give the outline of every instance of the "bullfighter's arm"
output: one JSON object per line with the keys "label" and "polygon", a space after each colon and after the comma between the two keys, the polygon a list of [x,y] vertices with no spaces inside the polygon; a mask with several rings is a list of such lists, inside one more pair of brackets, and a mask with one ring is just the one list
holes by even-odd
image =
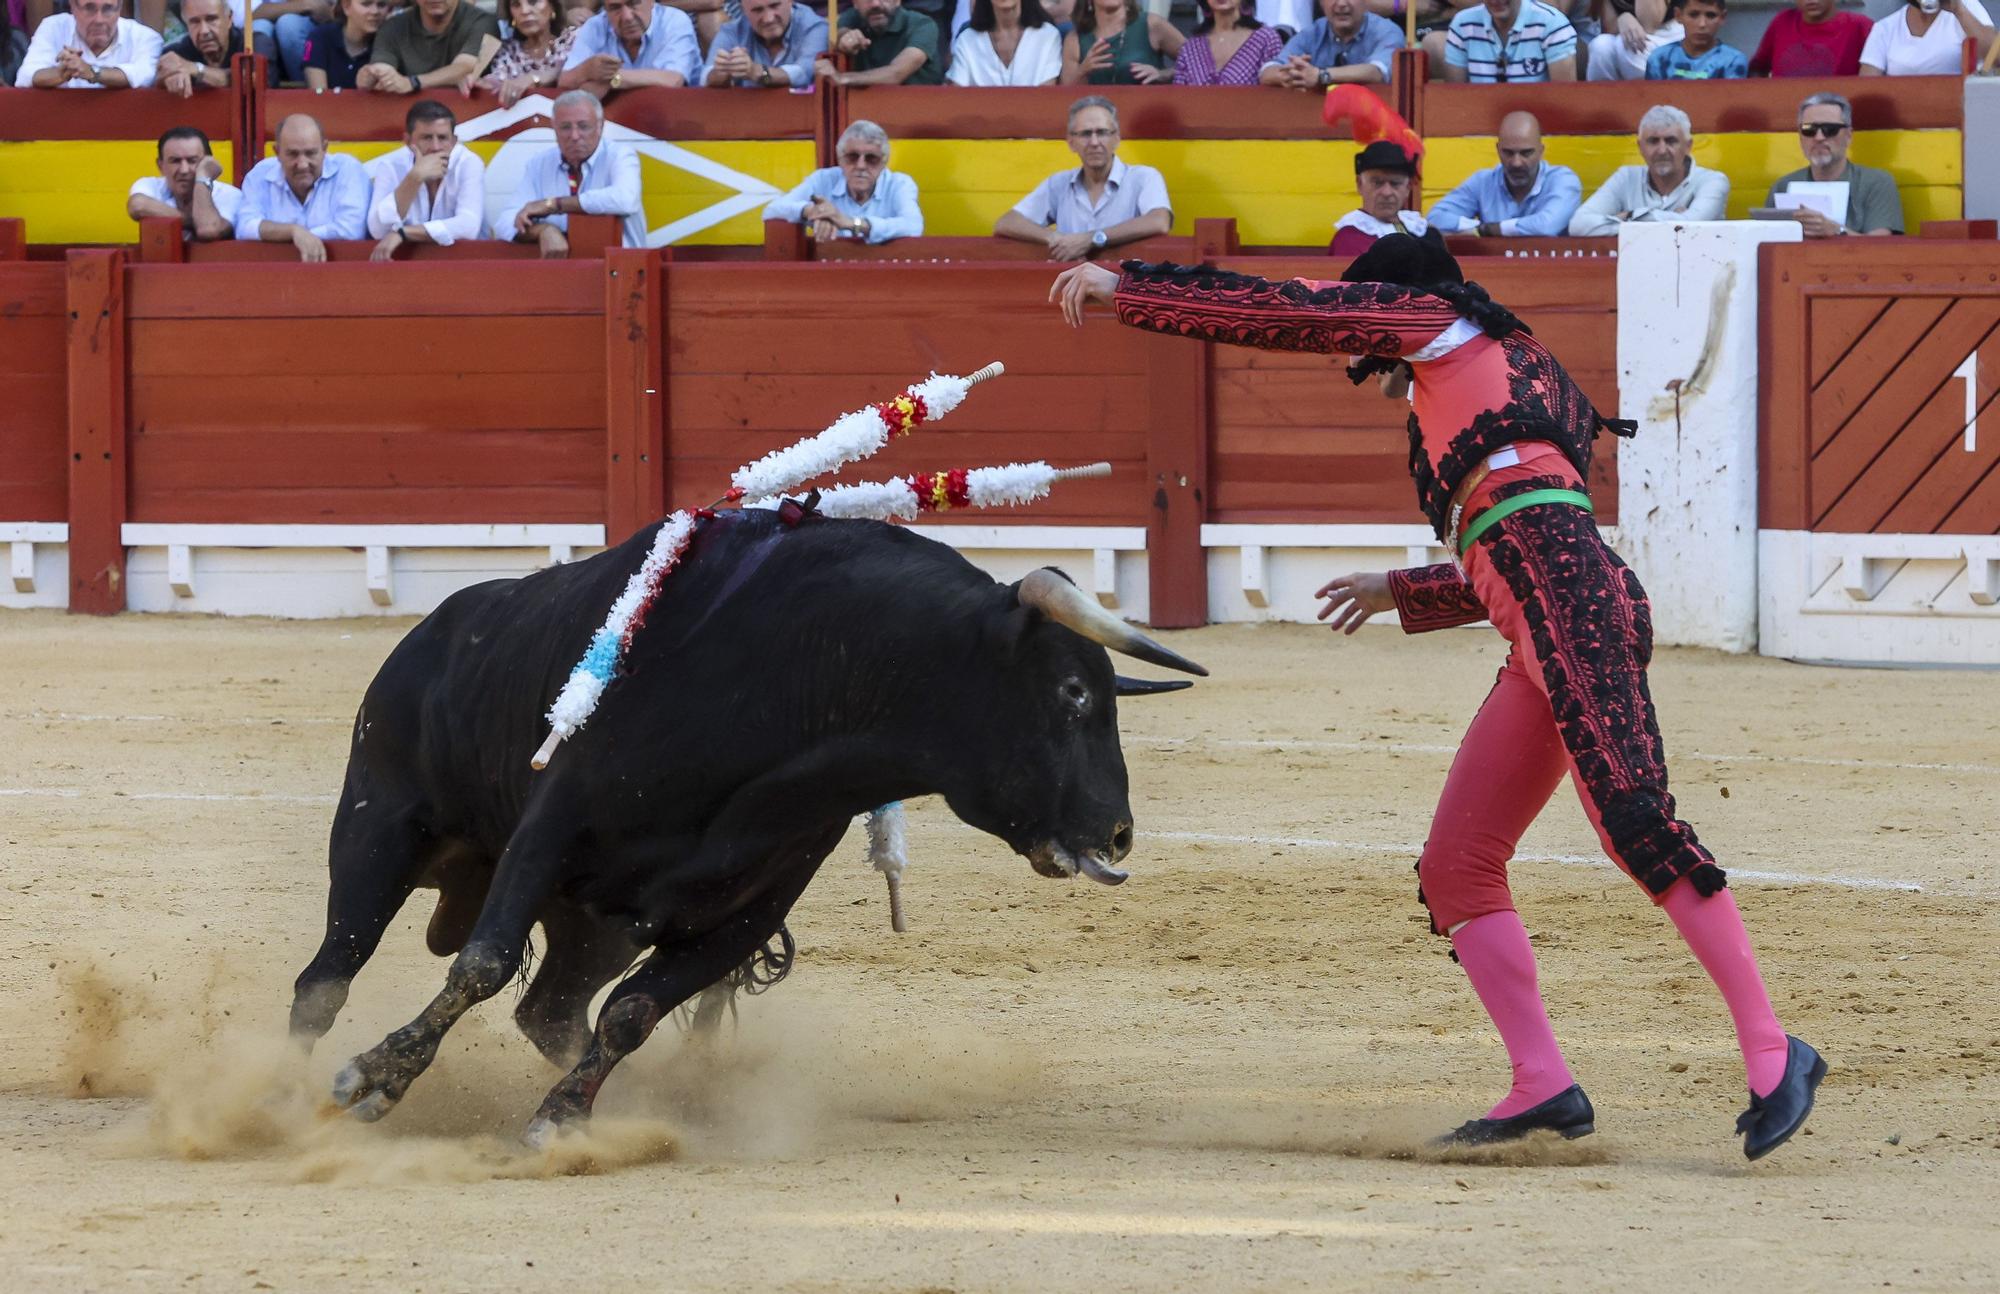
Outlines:
{"label": "bullfighter's arm", "polygon": [[1276,282],[1206,266],[1197,268],[1126,261],[1112,303],[1121,322],[1148,330],[1266,349],[1361,356],[1402,357],[1416,353],[1459,319],[1451,304],[1427,293],[1394,284],[1290,280]]}
{"label": "bullfighter's arm", "polygon": [[1450,562],[1426,567],[1387,571],[1389,587],[1404,631],[1412,634],[1476,623],[1487,618],[1487,612],[1459,568]]}

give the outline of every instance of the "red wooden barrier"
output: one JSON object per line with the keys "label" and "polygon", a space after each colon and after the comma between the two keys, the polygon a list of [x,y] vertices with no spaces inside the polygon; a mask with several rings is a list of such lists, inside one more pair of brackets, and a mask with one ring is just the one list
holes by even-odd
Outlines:
{"label": "red wooden barrier", "polygon": [[131,521],[196,523],[597,522],[605,519],[605,290],[601,263],[536,263],[505,269],[472,263],[324,265],[281,269],[263,265],[141,265],[129,270]]}
{"label": "red wooden barrier", "polygon": [[606,447],[606,542],[614,546],[665,513],[667,384],[665,380],[664,311],[667,278],[658,254],[636,249],[615,249],[606,255],[604,292]]}
{"label": "red wooden barrier", "polygon": [[26,238],[25,221],[19,218],[0,218],[0,261],[18,261],[26,258]]}
{"label": "red wooden barrier", "polygon": [[2000,534],[2000,243],[1882,239],[1859,258],[1837,243],[1776,244],[1762,249],[1760,269],[1766,322],[1761,350],[1763,435],[1760,473],[1760,524],[1766,528],[1851,533]]}
{"label": "red wooden barrier", "polygon": [[7,395],[0,412],[0,521],[61,522],[68,517],[67,269],[62,263],[0,261],[0,387]]}
{"label": "red wooden barrier", "polygon": [[108,615],[125,609],[125,552],[120,531],[126,518],[126,301],[122,251],[80,250],[69,252],[67,267],[69,423],[69,609],[73,612]]}

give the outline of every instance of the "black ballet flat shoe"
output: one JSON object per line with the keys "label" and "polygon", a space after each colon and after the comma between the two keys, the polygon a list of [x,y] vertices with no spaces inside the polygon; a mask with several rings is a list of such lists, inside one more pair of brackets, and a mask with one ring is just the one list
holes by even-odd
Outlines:
{"label": "black ballet flat shoe", "polygon": [[1594,1133],[1594,1108],[1580,1085],[1573,1084],[1561,1093],[1519,1114],[1501,1119],[1480,1118],[1468,1121],[1450,1133],[1436,1139],[1433,1144],[1441,1148],[1486,1146],[1518,1140],[1536,1131],[1552,1131],[1567,1139],[1580,1138]]}
{"label": "black ballet flat shoe", "polygon": [[1784,1074],[1778,1086],[1767,1096],[1750,1095],[1750,1107],[1738,1117],[1736,1132],[1745,1136],[1744,1152],[1748,1160],[1758,1160],[1789,1140],[1804,1124],[1814,1105],[1816,1090],[1829,1069],[1816,1050],[1802,1040],[1788,1034],[1788,1058]]}

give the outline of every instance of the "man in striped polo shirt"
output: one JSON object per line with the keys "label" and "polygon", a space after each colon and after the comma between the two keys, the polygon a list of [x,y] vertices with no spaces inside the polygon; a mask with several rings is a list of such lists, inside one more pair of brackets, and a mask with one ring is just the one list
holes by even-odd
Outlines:
{"label": "man in striped polo shirt", "polygon": [[1537,0],[1492,0],[1462,11],[1451,21],[1445,44],[1445,80],[1454,82],[1513,83],[1576,80],[1577,33],[1563,12]]}

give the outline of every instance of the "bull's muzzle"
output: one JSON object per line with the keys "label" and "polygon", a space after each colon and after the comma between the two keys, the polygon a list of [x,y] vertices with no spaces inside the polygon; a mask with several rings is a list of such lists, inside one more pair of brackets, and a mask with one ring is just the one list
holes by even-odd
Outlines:
{"label": "bull's muzzle", "polygon": [[1041,843],[1025,854],[1037,874],[1053,878],[1068,878],[1081,875],[1104,885],[1118,885],[1128,879],[1128,873],[1115,865],[1130,853],[1133,837],[1131,823],[1121,823],[1114,831],[1109,841],[1101,846],[1073,849],[1052,840]]}

